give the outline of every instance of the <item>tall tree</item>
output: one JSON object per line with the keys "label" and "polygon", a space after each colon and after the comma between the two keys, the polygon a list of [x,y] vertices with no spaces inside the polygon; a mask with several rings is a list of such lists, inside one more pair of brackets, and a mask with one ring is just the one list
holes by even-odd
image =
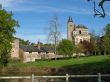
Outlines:
{"label": "tall tree", "polygon": [[69,40],[63,39],[62,40],[59,44],[57,48],[58,50],[58,54],[71,57],[73,55],[74,49],[73,43]]}
{"label": "tall tree", "polygon": [[105,35],[103,39],[105,50],[105,52],[109,52],[110,54],[110,40],[109,42],[110,38],[110,23],[108,24],[107,24],[104,30],[105,30]]}
{"label": "tall tree", "polygon": [[89,1],[93,1],[94,7],[94,16],[96,16],[105,17],[106,13],[105,14],[104,4],[105,2],[110,1],[110,0],[99,0],[98,5],[100,9],[101,7],[101,11],[100,12],[97,8],[96,10],[96,0],[86,0]]}
{"label": "tall tree", "polygon": [[105,35],[110,37],[110,23],[108,24],[107,24],[104,30],[105,31]]}
{"label": "tall tree", "polygon": [[85,40],[80,43],[83,45],[84,48],[84,51],[83,52],[88,55],[90,55],[93,49],[91,42],[89,42]]}
{"label": "tall tree", "polygon": [[13,35],[16,31],[15,32],[15,27],[19,26],[17,21],[14,19],[13,18],[13,14],[6,11],[7,10],[1,9],[0,10],[0,63],[5,66],[6,66],[8,62],[9,56],[11,49],[11,43],[13,40]]}
{"label": "tall tree", "polygon": [[75,49],[77,58],[80,58],[78,57],[82,54],[80,53],[85,53],[86,51],[86,49],[82,43],[78,43],[80,44],[76,45],[76,51]]}
{"label": "tall tree", "polygon": [[50,21],[50,25],[48,39],[50,42],[51,40],[54,45],[55,58],[56,60],[57,50],[56,52],[58,42],[60,37],[60,30],[59,32],[60,26],[59,21],[57,16],[54,16],[52,20]]}

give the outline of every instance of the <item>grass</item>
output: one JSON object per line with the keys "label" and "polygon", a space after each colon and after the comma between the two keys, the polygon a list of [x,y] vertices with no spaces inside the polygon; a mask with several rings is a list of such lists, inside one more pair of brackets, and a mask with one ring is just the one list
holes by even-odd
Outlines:
{"label": "grass", "polygon": [[33,74],[38,75],[65,75],[66,73],[71,74],[95,74],[99,73],[106,74],[110,74],[110,56],[108,55],[101,55],[99,56],[93,56],[85,57],[81,57],[77,59],[77,58],[66,59],[58,60],[44,60],[44,61],[42,60],[34,62],[26,63],[21,62],[17,61],[13,61],[8,64],[8,67],[6,67],[1,70],[4,70],[0,72],[0,75],[4,76],[9,75],[29,75]]}
{"label": "grass", "polygon": [[49,60],[42,61],[44,60],[35,62],[25,63],[19,62],[9,63],[8,67],[16,67],[25,68],[29,67],[42,68],[59,68],[68,66],[81,65],[89,63],[94,63],[101,62],[106,60],[110,60],[110,56],[106,56],[105,55],[101,56],[94,56],[86,57],[82,57],[78,59],[74,58],[69,59],[57,60],[53,60],[47,61]]}

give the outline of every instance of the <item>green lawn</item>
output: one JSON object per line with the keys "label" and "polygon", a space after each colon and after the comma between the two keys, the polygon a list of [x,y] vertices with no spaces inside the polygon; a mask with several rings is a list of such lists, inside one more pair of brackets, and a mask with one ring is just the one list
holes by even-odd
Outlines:
{"label": "green lawn", "polygon": [[44,67],[51,68],[59,68],[68,66],[81,65],[92,63],[102,62],[103,61],[110,60],[110,56],[106,56],[102,55],[104,56],[94,56],[86,57],[82,57],[78,59],[74,58],[70,59],[56,60],[52,60],[48,61],[47,60],[43,61],[40,61],[28,63],[17,62],[13,63],[9,63],[8,67],[16,67],[25,68],[29,67],[44,68]]}

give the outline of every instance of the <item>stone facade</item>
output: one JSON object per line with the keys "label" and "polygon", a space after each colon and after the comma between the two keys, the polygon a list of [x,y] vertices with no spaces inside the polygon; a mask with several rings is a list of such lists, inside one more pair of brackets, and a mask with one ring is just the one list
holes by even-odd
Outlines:
{"label": "stone facade", "polygon": [[50,49],[47,47],[41,47],[39,44],[36,48],[36,46],[24,45],[19,45],[19,40],[17,39],[15,39],[12,44],[11,57],[11,59],[19,59],[23,61],[24,62],[31,62],[41,59],[50,59],[55,58],[55,55],[53,51],[47,49]]}
{"label": "stone facade", "polygon": [[12,59],[16,58],[14,59],[19,59],[19,40],[17,39],[15,39],[12,44],[11,57]]}
{"label": "stone facade", "polygon": [[24,52],[23,58],[23,62],[33,62],[40,59],[50,59],[55,58],[55,54],[51,52],[47,53],[43,52],[40,53],[36,52],[28,53],[30,52]]}
{"label": "stone facade", "polygon": [[76,27],[71,17],[69,17],[67,27],[67,39],[75,42],[75,45],[79,44],[80,42],[85,40],[90,42],[90,35],[88,30],[84,25],[80,24],[77,26]]}

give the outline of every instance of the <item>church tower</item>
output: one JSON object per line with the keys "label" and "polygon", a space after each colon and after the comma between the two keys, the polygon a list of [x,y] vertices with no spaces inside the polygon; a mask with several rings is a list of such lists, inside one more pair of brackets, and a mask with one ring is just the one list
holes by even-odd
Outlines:
{"label": "church tower", "polygon": [[70,16],[67,23],[67,38],[68,40],[73,41],[73,30],[75,30],[75,24],[74,24],[71,16]]}

